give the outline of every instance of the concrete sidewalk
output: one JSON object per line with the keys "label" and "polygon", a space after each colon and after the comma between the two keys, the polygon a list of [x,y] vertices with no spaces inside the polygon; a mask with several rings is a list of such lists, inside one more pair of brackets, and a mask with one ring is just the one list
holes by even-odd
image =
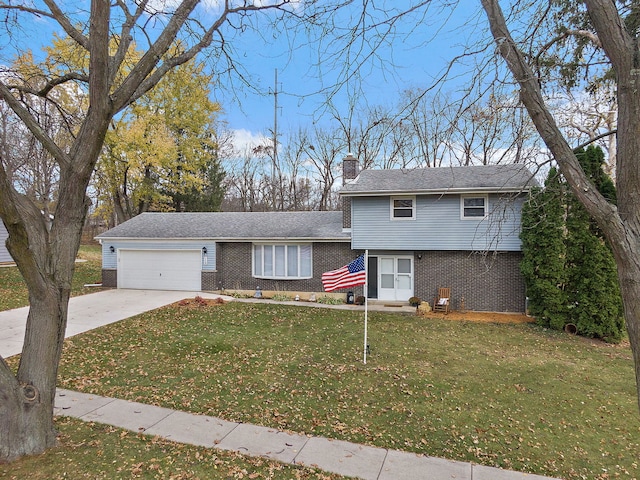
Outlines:
{"label": "concrete sidewalk", "polygon": [[168,440],[216,449],[233,451],[246,455],[264,457],[285,463],[313,467],[332,473],[368,480],[548,480],[548,477],[505,470],[462,462],[452,461],[400,451],[361,445],[338,440],[288,433],[271,428],[242,423],[229,422],[218,418],[194,414],[123,400],[59,389],[55,401],[55,414],[111,425],[135,432],[164,438]]}

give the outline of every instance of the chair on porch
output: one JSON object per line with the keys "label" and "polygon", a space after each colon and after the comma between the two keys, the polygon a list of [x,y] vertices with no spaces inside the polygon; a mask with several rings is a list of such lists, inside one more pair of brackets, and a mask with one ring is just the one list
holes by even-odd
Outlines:
{"label": "chair on porch", "polygon": [[445,314],[449,313],[451,302],[451,287],[439,287],[437,295],[434,299],[432,310],[435,312],[444,312]]}

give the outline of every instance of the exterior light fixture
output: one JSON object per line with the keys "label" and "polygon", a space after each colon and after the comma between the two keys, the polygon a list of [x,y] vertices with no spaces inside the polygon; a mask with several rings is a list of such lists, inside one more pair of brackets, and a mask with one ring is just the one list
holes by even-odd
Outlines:
{"label": "exterior light fixture", "polygon": [[109,250],[111,253],[115,253],[115,248],[114,246],[110,246],[109,249]]}
{"label": "exterior light fixture", "polygon": [[202,248],[202,253],[205,255],[207,255],[207,248],[205,247]]}

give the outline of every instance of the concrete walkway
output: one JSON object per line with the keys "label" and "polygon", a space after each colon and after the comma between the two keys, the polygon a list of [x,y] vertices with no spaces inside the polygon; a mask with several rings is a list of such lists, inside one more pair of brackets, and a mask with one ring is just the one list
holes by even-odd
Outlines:
{"label": "concrete walkway", "polygon": [[117,399],[59,389],[56,398],[55,414],[111,425],[132,431],[160,437],[177,442],[236,452],[247,455],[264,457],[285,463],[319,468],[325,471],[367,480],[547,480],[547,477],[505,470],[462,462],[453,461],[406,452],[362,445],[319,437],[313,437],[285,432],[271,428],[242,423],[229,422],[218,418],[172,410],[165,408]]}
{"label": "concrete walkway", "polygon": [[[54,414],[107,424],[136,432],[162,437],[172,441],[237,452],[252,456],[260,456],[291,464],[311,466],[330,472],[367,480],[452,480],[544,480],[549,478],[399,451],[360,445],[338,440],[294,434],[249,424],[229,422],[221,419],[111,398],[59,389],[56,396]],[[221,296],[199,292],[124,290],[113,289],[71,298],[69,306],[67,337],[133,316],[184,299],[199,295],[205,298],[216,298]],[[0,356],[6,358],[21,352],[28,307],[0,312]]]}

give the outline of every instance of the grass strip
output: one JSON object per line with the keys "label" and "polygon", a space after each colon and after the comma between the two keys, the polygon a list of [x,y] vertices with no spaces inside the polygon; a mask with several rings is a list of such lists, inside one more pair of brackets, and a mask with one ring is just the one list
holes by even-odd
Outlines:
{"label": "grass strip", "polygon": [[25,457],[9,465],[0,465],[0,478],[15,480],[28,479],[32,480],[85,479],[97,480],[128,479],[137,478],[167,480],[210,479],[339,480],[345,477],[325,473],[314,469],[291,466],[261,458],[248,457],[233,453],[171,442],[159,438],[136,434],[110,426],[84,422],[76,419],[61,417],[55,422],[59,431],[59,445],[38,456]]}

